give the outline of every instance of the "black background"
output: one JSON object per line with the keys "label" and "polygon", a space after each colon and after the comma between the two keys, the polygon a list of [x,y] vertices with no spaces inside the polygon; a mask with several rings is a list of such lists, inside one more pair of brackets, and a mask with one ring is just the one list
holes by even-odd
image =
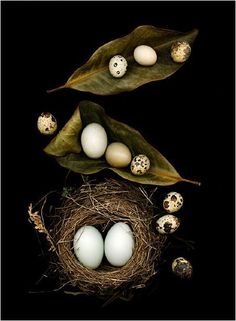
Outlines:
{"label": "black background", "polygon": [[[234,2],[187,2],[167,3],[153,2],[102,2],[94,3],[70,2],[26,3],[2,2],[2,244],[2,319],[226,319],[234,319],[234,53]],[[174,190],[183,193],[185,204],[179,215],[182,219],[182,225],[178,232],[178,236],[196,241],[195,250],[187,252],[185,248],[171,249],[166,254],[166,260],[150,291],[145,291],[130,302],[118,301],[103,309],[99,300],[81,296],[75,297],[60,293],[42,294],[31,294],[27,292],[35,289],[35,283],[44,272],[48,262],[43,255],[36,235],[27,220],[27,207],[30,202],[35,202],[50,190],[62,187],[67,172],[41,151],[50,140],[38,133],[36,125],[38,115],[43,111],[50,111],[57,117],[60,128],[65,124],[80,101],[87,99],[101,104],[109,115],[138,129],[150,143],[159,149],[183,176],[201,181],[201,187],[183,183],[159,189],[159,198],[169,191]],[[129,33],[136,27],[143,24],[151,24],[157,27],[183,31],[199,28],[199,35],[194,45],[191,58],[177,73],[163,81],[150,83],[128,93],[105,97],[69,90],[48,94],[46,90],[62,84],[78,66],[82,65],[99,46],[111,40]],[[171,260],[178,255],[184,255],[192,261],[194,268],[193,278],[188,281],[182,281],[173,276],[170,269]]]}

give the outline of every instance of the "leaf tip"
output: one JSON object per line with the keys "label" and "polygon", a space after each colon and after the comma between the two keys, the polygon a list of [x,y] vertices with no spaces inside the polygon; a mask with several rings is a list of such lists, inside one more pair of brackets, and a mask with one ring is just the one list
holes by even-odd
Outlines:
{"label": "leaf tip", "polygon": [[199,33],[199,29],[195,28],[192,30],[193,40],[194,41],[195,40]]}

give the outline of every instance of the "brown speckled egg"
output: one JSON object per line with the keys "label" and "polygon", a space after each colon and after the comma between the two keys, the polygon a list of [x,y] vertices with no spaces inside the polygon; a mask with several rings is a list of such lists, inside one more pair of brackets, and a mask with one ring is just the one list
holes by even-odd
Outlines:
{"label": "brown speckled egg", "polygon": [[191,263],[186,259],[182,257],[177,257],[172,263],[172,270],[174,274],[183,279],[187,279],[191,277],[193,269]]}
{"label": "brown speckled egg", "polygon": [[44,135],[52,135],[57,129],[57,123],[56,119],[51,113],[47,112],[43,112],[38,118],[37,123],[38,130]]}
{"label": "brown speckled egg", "polygon": [[135,175],[143,175],[149,170],[150,166],[150,161],[148,157],[145,155],[141,154],[134,157],[131,163],[131,172]]}
{"label": "brown speckled egg", "polygon": [[185,62],[189,57],[191,53],[191,48],[188,42],[184,41],[176,41],[178,42],[174,42],[171,47],[171,56],[174,62],[181,63]]}
{"label": "brown speckled egg", "polygon": [[178,228],[180,224],[180,222],[178,218],[173,215],[168,214],[170,215],[165,215],[159,218],[156,223],[156,227],[157,229],[160,234],[171,234],[175,232]]}
{"label": "brown speckled egg", "polygon": [[167,212],[172,213],[178,211],[183,205],[183,198],[180,193],[175,192],[171,192],[167,194],[163,202],[163,207]]}

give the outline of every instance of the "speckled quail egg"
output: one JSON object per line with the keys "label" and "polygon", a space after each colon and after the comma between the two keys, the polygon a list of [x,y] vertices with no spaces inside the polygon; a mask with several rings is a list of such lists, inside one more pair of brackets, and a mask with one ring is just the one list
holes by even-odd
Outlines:
{"label": "speckled quail egg", "polygon": [[163,207],[167,212],[172,213],[178,211],[183,205],[183,198],[180,193],[174,192],[169,192],[164,199],[163,203]]}
{"label": "speckled quail egg", "polygon": [[156,52],[152,47],[145,45],[141,45],[136,47],[133,54],[134,56],[135,61],[139,64],[143,66],[151,66],[155,64],[157,60],[157,56]]}
{"label": "speckled quail egg", "polygon": [[38,129],[42,134],[47,135],[52,135],[57,129],[57,122],[56,118],[50,113],[48,112],[44,112],[38,117],[37,124]]}
{"label": "speckled quail egg", "polygon": [[149,170],[150,166],[150,161],[148,157],[145,155],[141,154],[134,157],[131,163],[131,172],[135,175],[143,175]]}
{"label": "speckled quail egg", "polygon": [[174,274],[183,279],[187,279],[191,277],[193,269],[191,263],[186,259],[182,257],[177,257],[172,263],[172,270]]}
{"label": "speckled quail egg", "polygon": [[165,215],[159,218],[156,223],[156,227],[159,233],[162,234],[171,234],[175,232],[178,228],[180,224],[180,222],[178,218],[173,215],[169,214],[167,215]]}
{"label": "speckled quail egg", "polygon": [[112,76],[116,78],[120,78],[124,76],[127,70],[127,68],[128,64],[126,60],[123,56],[119,55],[115,55],[114,57],[110,59],[109,66],[109,70]]}
{"label": "speckled quail egg", "polygon": [[181,63],[185,62],[189,57],[191,53],[191,48],[188,42],[184,41],[176,41],[178,42],[174,42],[171,47],[171,56],[174,61],[174,62]]}

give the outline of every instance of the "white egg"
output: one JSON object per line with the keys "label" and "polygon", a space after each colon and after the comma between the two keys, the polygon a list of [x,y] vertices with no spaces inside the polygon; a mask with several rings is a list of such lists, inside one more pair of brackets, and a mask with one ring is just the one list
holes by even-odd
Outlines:
{"label": "white egg", "polygon": [[164,199],[163,203],[163,207],[167,212],[172,213],[178,211],[183,205],[183,198],[180,193],[174,192],[169,192]]}
{"label": "white egg", "polygon": [[128,166],[131,161],[132,157],[131,153],[129,149],[125,144],[119,142],[115,142],[108,145],[105,155],[107,163],[110,165],[115,168],[119,168]]}
{"label": "white egg", "polygon": [[192,275],[193,269],[191,264],[188,260],[183,257],[177,257],[172,263],[172,270],[174,274],[183,279],[187,279],[191,277]]}
{"label": "white egg", "polygon": [[119,267],[123,266],[129,261],[133,254],[134,246],[134,240],[133,233],[130,227],[126,223],[120,222],[113,225],[108,232],[106,237],[105,240],[105,255],[110,264],[114,266]]}
{"label": "white egg", "polygon": [[51,113],[47,112],[44,112],[38,117],[37,124],[38,129],[42,134],[47,135],[52,135],[57,129],[57,123],[56,119]]}
{"label": "white egg", "polygon": [[151,47],[146,45],[141,45],[137,47],[136,47],[133,54],[134,56],[135,61],[139,64],[145,66],[151,66],[155,64],[157,60],[157,54],[155,50]]}
{"label": "white egg", "polygon": [[117,55],[110,59],[109,66],[109,70],[112,76],[116,78],[120,78],[123,77],[127,70],[128,63],[124,57],[120,55]]}
{"label": "white egg", "polygon": [[95,227],[91,226],[86,226],[79,228],[74,237],[73,245],[75,254],[80,263],[84,266],[91,269],[96,269],[101,263],[103,258],[104,252],[104,244],[103,239],[101,234]]}
{"label": "white egg", "polygon": [[191,53],[191,48],[188,42],[184,41],[177,41],[173,43],[171,47],[171,56],[174,61],[178,63],[182,63],[186,61],[189,57]]}
{"label": "white egg", "polygon": [[156,225],[157,229],[160,234],[171,234],[175,232],[178,228],[180,224],[180,222],[178,218],[173,215],[168,214],[170,215],[165,215],[161,217],[157,220]]}
{"label": "white egg", "polygon": [[96,123],[91,123],[85,127],[81,135],[81,145],[84,152],[88,157],[95,159],[99,158],[104,154],[107,147],[107,135],[105,130],[100,124]]}
{"label": "white egg", "polygon": [[135,175],[143,175],[149,170],[150,166],[150,161],[148,157],[145,155],[141,154],[134,157],[131,163],[131,172]]}

